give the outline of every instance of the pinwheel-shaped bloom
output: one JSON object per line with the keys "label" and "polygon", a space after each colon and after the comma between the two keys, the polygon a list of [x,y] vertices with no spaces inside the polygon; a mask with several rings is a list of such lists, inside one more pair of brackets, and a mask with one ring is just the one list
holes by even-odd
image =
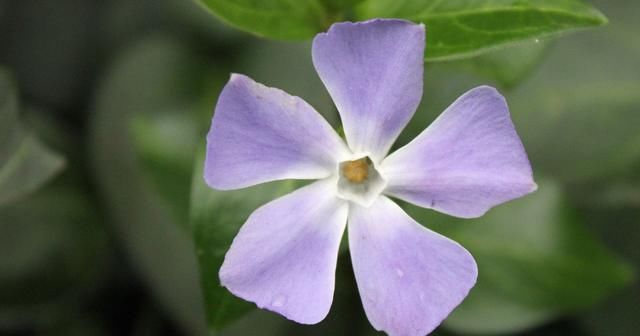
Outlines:
{"label": "pinwheel-shaped bloom", "polygon": [[306,102],[280,90],[263,86],[242,75],[233,75],[220,95],[208,136],[204,178],[212,188],[224,190],[241,188],[269,181],[287,179],[319,179],[257,209],[243,225],[227,253],[219,274],[222,285],[235,295],[300,323],[315,324],[328,314],[333,298],[335,272],[340,241],[347,225],[349,246],[357,284],[367,316],[374,327],[391,335],[423,335],[432,331],[462,301],[476,281],[477,267],[471,255],[457,243],[418,224],[389,198],[395,198],[458,217],[479,217],[494,205],[531,193],[536,188],[528,159],[510,118],[505,100],[495,89],[483,86],[471,90],[458,99],[434,122],[410,143],[387,156],[391,146],[418,106],[422,93],[425,27],[404,20],[378,20],[358,23],[338,23],[314,38],[312,52],[314,66],[336,104],[342,120],[347,146],[326,121]]}

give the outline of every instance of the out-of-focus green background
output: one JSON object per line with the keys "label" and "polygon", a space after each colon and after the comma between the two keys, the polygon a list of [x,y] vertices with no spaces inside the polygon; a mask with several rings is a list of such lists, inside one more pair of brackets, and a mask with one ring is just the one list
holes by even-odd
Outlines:
{"label": "out-of-focus green background", "polygon": [[[231,239],[252,209],[294,188],[292,183],[269,184],[238,192],[215,192],[205,187],[201,179],[202,149],[217,97],[231,72],[244,73],[258,81],[304,98],[338,128],[340,118],[311,64],[310,41],[288,42],[259,38],[221,23],[199,3],[183,0],[0,0],[0,335],[375,335],[360,304],[347,252],[340,255],[334,304],[328,318],[317,326],[302,326],[234,299],[218,286],[217,268]],[[481,270],[478,285],[435,335],[637,335],[640,329],[640,147],[640,2],[593,0],[592,4],[608,17],[609,25],[556,38],[533,40],[468,59],[426,63],[423,103],[396,145],[404,144],[428,125],[453,100],[468,89],[481,84],[495,85],[507,98],[514,122],[531,159],[539,190],[530,196],[498,207],[480,219],[460,220],[402,204],[417,221],[460,242],[474,254]]]}

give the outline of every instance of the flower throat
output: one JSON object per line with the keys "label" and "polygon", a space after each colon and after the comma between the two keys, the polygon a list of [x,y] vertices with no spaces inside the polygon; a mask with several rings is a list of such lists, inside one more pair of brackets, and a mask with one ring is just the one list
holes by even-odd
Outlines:
{"label": "flower throat", "polygon": [[365,157],[357,160],[344,162],[341,166],[341,173],[349,182],[358,184],[362,183],[368,179],[369,175],[369,171],[370,165],[367,157]]}

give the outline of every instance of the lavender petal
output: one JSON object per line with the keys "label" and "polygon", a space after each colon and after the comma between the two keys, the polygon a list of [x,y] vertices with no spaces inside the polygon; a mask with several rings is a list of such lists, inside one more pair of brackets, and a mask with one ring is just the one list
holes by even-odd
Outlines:
{"label": "lavender petal", "polygon": [[274,88],[270,88],[255,82],[246,76],[234,74],[220,95],[207,139],[207,148],[204,173],[205,180],[211,187],[222,190],[241,188],[273,180],[290,179],[314,179],[326,177],[334,172],[339,161],[347,150],[343,142],[324,119],[311,106],[301,99]]}
{"label": "lavender petal", "polygon": [[249,301],[256,303],[258,307],[274,311],[296,322],[307,324],[314,324],[324,319],[330,308],[333,297],[335,272],[339,245],[346,223],[348,206],[346,202],[335,197],[334,186],[331,181],[323,180],[314,183],[273,201],[256,210],[242,227],[227,253],[219,274],[222,285],[228,289],[235,295]]}
{"label": "lavender petal", "polygon": [[533,180],[532,170],[524,148],[511,120],[505,99],[492,87],[482,86],[469,91],[459,98],[436,119],[437,120],[411,142],[390,155],[381,165],[381,171],[389,183],[386,193],[423,207],[429,208],[458,217],[468,218],[481,216],[493,206],[522,196],[534,191],[537,187]]}
{"label": "lavender petal", "polygon": [[421,226],[408,216],[401,208],[386,197],[382,196],[368,209],[358,206],[352,207],[349,216],[349,245],[354,272],[367,317],[376,330],[383,331],[390,335],[423,336],[435,329],[467,295],[475,283],[478,272],[475,262],[469,252],[457,243]]}
{"label": "lavender petal", "polygon": [[384,157],[397,137],[414,113],[421,99],[423,83],[423,62],[425,43],[425,30],[423,25],[417,25],[407,21],[388,19],[378,19],[369,21],[356,23],[347,22],[333,24],[328,32],[319,34],[314,39],[312,52],[314,64],[318,73],[331,95],[341,116],[348,144],[354,152],[367,153],[378,162]]}
{"label": "lavender petal", "polygon": [[353,205],[349,215],[348,234],[353,266],[360,294],[367,317],[376,330],[385,331],[388,335],[423,336],[435,329],[466,296],[475,283],[477,276],[477,267],[473,258],[465,249],[455,242],[423,227],[412,219],[397,205],[386,197],[382,196],[369,209]]}

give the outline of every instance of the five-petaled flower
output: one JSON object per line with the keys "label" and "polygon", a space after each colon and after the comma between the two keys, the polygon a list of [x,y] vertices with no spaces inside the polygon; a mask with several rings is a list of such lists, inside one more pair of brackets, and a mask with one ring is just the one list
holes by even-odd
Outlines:
{"label": "five-petaled flower", "polygon": [[457,243],[418,224],[388,197],[392,197],[454,216],[468,218],[481,216],[493,206],[522,196],[536,189],[529,161],[511,120],[505,100],[495,89],[484,86],[473,89],[463,95],[413,141],[387,156],[392,144],[414,113],[422,96],[425,27],[405,21],[379,19],[358,23],[338,23],[314,38],[312,51],[313,63],[340,113],[348,146],[309,104],[280,90],[263,86],[244,76],[234,74],[220,95],[208,136],[204,178],[211,187],[224,190],[241,188],[269,181],[287,179],[319,179],[311,184],[260,207],[248,219],[235,238],[219,272],[221,283],[235,295],[300,323],[315,324],[328,314],[333,299],[335,270],[341,238],[348,223],[348,238],[354,273],[367,317],[374,327],[391,335],[424,335],[432,331],[462,301],[477,279],[477,266],[471,255]]}

